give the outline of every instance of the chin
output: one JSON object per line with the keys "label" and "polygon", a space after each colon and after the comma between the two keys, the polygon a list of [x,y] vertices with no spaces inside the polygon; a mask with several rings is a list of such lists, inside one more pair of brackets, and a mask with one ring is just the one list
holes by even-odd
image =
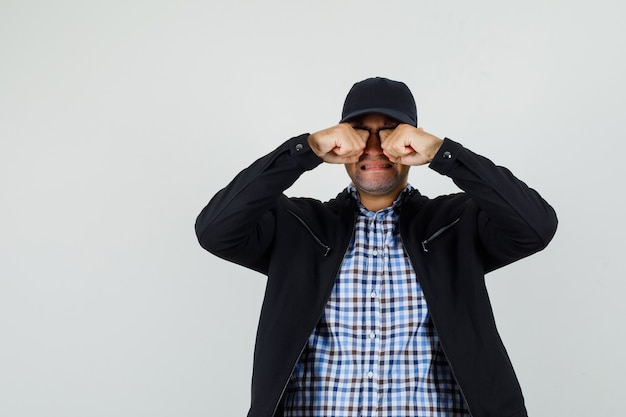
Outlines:
{"label": "chin", "polygon": [[396,181],[358,181],[353,181],[353,182],[357,190],[364,193],[374,196],[385,196],[397,192],[401,185],[401,184]]}

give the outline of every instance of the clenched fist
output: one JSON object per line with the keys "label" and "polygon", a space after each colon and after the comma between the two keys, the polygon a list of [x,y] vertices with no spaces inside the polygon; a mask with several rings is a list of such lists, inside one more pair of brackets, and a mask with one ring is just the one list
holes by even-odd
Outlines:
{"label": "clenched fist", "polygon": [[421,128],[417,128],[407,124],[401,124],[392,130],[380,130],[381,147],[384,154],[388,157],[391,162],[409,166],[423,165],[431,162],[439,149],[443,141],[439,138],[426,132]]}
{"label": "clenched fist", "polygon": [[349,123],[342,123],[337,125],[315,133],[310,135],[308,139],[309,145],[315,154],[317,154],[324,162],[340,164],[353,163],[358,161],[364,150],[368,139],[368,132],[360,130],[355,130]]}

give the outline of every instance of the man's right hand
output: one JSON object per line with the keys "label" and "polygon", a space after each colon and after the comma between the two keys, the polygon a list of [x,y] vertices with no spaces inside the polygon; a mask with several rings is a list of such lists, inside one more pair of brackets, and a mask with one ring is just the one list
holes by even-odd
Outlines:
{"label": "man's right hand", "polygon": [[349,123],[341,123],[337,125],[309,135],[308,140],[309,145],[313,152],[321,158],[326,163],[344,164],[357,162],[365,149],[369,133],[364,130],[355,130]]}

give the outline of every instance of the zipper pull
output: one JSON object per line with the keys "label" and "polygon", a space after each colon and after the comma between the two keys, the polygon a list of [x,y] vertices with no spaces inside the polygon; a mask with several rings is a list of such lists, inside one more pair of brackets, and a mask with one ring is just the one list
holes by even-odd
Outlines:
{"label": "zipper pull", "polygon": [[460,217],[459,217],[451,223],[441,228],[428,238],[422,242],[422,248],[424,252],[428,252],[428,250],[426,246],[429,242],[434,240],[435,239],[443,233],[454,226],[456,223],[460,221]]}

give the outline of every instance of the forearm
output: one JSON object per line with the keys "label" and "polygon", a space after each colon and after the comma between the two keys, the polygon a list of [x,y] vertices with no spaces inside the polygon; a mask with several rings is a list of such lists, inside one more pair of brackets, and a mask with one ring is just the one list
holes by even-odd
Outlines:
{"label": "forearm", "polygon": [[216,194],[198,216],[195,226],[196,234],[202,247],[218,256],[240,262],[239,255],[250,251],[259,252],[270,245],[272,237],[273,221],[270,215],[272,209],[285,190],[291,186],[305,171],[312,169],[321,163],[321,159],[311,151],[307,141],[308,134],[304,134],[289,140],[242,171],[224,188]]}
{"label": "forearm", "polygon": [[451,178],[463,191],[467,193],[482,211],[484,227],[480,229],[481,237],[488,247],[493,247],[503,242],[521,252],[534,252],[546,246],[556,232],[557,220],[554,210],[537,192],[518,179],[507,169],[496,165],[488,159],[472,152],[450,139],[446,139],[430,165],[432,169]]}

